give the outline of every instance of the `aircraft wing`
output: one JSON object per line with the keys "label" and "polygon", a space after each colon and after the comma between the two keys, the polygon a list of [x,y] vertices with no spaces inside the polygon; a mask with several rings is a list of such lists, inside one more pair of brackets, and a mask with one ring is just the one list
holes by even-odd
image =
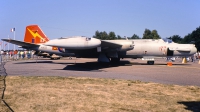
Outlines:
{"label": "aircraft wing", "polygon": [[127,40],[101,40],[101,46],[102,50],[104,50],[108,52],[113,51],[125,51],[132,50],[134,46],[133,41]]}
{"label": "aircraft wing", "polygon": [[24,47],[37,47],[41,45],[25,42],[16,40],[10,39],[2,39],[2,40],[7,42],[10,43]]}
{"label": "aircraft wing", "polygon": [[121,44],[110,41],[106,40],[101,40],[101,47],[104,48],[118,48],[123,46]]}

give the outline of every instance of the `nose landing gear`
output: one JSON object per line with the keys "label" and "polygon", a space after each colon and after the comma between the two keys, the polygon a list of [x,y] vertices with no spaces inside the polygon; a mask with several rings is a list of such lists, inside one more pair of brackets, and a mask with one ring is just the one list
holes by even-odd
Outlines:
{"label": "nose landing gear", "polygon": [[147,61],[147,64],[150,65],[154,65],[154,61]]}

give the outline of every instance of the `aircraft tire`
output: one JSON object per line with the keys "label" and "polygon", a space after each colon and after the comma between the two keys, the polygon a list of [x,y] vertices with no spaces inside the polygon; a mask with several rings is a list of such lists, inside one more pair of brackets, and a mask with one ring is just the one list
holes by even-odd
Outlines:
{"label": "aircraft tire", "polygon": [[150,65],[154,65],[154,61],[147,61],[147,64]]}

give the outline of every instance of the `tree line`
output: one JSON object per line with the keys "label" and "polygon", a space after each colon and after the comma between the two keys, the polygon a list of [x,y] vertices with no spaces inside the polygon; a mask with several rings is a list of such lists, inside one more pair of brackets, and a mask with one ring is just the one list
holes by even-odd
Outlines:
{"label": "tree line", "polygon": [[[191,43],[195,44],[195,47],[196,45],[198,51],[200,51],[200,26],[193,31],[187,35],[183,37],[179,36],[180,35],[175,35],[168,37],[165,38],[170,39],[174,42],[177,43],[186,44]],[[92,37],[99,39],[105,40],[109,40],[122,39],[126,37],[122,37],[120,35],[116,35],[115,32],[112,31],[108,33],[105,31],[101,32],[97,30],[95,33],[96,34]],[[161,38],[158,33],[157,30],[152,30],[152,31],[148,29],[145,29],[144,34],[143,32],[143,37],[139,37],[137,34],[133,34],[131,37],[127,37],[129,39],[161,39]]]}
{"label": "tree line", "polygon": [[[114,31],[113,33],[112,31],[108,33],[104,31],[103,32],[99,32],[98,29],[95,33],[95,35],[93,37],[98,39],[107,40],[121,39],[123,38],[119,35],[116,35]],[[161,38],[158,34],[156,30],[150,31],[152,30],[146,29],[145,30],[142,38],[140,38],[137,34],[133,34],[131,37],[127,37],[127,38],[132,39],[161,39]]]}

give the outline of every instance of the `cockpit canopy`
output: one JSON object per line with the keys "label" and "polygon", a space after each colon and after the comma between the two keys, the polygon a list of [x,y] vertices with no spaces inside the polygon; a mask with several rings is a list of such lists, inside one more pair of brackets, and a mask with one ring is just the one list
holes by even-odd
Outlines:
{"label": "cockpit canopy", "polygon": [[175,43],[170,39],[161,39],[166,43]]}

